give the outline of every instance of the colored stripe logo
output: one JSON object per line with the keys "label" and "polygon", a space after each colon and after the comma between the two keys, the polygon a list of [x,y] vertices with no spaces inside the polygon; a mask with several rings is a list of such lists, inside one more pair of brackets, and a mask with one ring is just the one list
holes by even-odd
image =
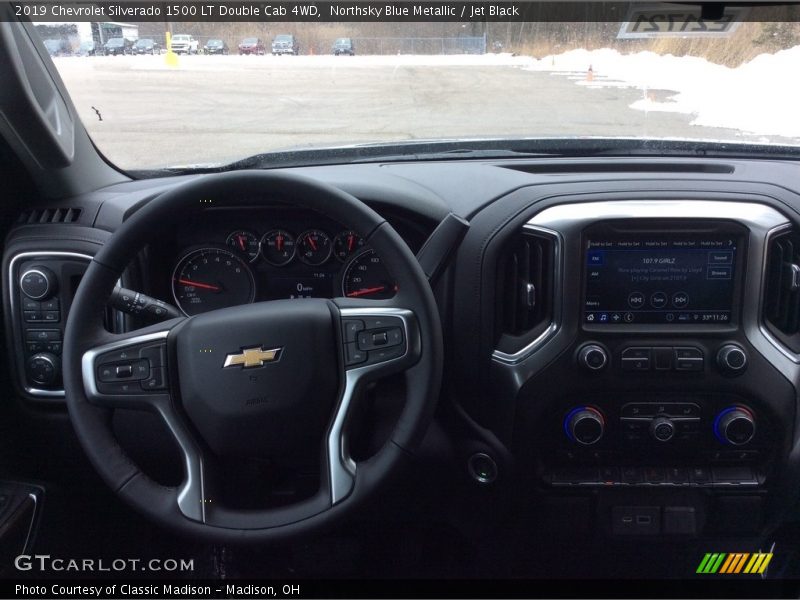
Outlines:
{"label": "colored stripe logo", "polygon": [[763,574],[766,570],[773,556],[773,553],[706,553],[697,568],[696,574]]}

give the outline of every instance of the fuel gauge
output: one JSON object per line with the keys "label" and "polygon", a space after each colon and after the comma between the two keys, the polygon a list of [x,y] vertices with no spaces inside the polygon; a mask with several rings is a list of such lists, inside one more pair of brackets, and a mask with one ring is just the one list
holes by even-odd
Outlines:
{"label": "fuel gauge", "polygon": [[351,230],[339,232],[334,239],[334,246],[333,251],[336,258],[342,262],[346,262],[349,258],[362,249],[365,243],[364,239]]}

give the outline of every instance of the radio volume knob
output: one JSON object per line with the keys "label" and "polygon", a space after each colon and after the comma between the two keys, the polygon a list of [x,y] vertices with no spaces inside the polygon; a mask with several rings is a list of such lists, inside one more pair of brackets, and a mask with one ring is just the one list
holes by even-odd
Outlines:
{"label": "radio volume knob", "polygon": [[744,349],[738,345],[734,344],[726,344],[720,348],[717,354],[717,364],[719,368],[724,374],[731,375],[737,375],[743,373],[747,366],[747,356]]}
{"label": "radio volume knob", "polygon": [[20,288],[23,294],[29,298],[35,300],[43,300],[51,296],[56,292],[57,284],[57,280],[55,274],[49,269],[39,266],[35,266],[25,270],[20,277],[19,282]]}
{"label": "radio volume knob", "polygon": [[602,346],[595,344],[587,344],[580,349],[578,355],[578,361],[580,365],[589,370],[598,371],[602,370],[608,364],[608,356],[606,351]]}
{"label": "radio volume knob", "polygon": [[599,441],[602,437],[604,432],[605,420],[603,414],[598,410],[592,407],[585,406],[573,409],[565,418],[564,427],[567,437],[573,441],[583,445],[590,445]]}
{"label": "radio volume knob", "polygon": [[747,408],[743,406],[731,406],[720,412],[717,416],[714,422],[714,432],[716,436],[721,442],[732,445],[743,445],[751,441],[754,436],[756,427],[753,413]]}
{"label": "radio volume knob", "polygon": [[672,439],[675,433],[675,427],[672,421],[666,417],[658,417],[651,422],[650,429],[650,433],[655,440],[662,442],[666,442]]}

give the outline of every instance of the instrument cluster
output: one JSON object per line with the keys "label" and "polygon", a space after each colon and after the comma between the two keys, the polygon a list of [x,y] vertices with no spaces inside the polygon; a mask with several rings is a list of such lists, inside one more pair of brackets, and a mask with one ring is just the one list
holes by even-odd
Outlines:
{"label": "instrument cluster", "polygon": [[[294,223],[282,223],[277,219],[264,226],[262,232],[253,227],[242,228],[228,227],[221,236],[219,228],[205,236],[187,235],[188,239],[204,237],[202,242],[185,245],[172,271],[170,282],[172,296],[179,309],[188,316],[222,308],[265,300],[317,297],[357,297],[367,299],[385,299],[394,296],[397,287],[377,255],[353,230],[327,227],[291,227]],[[209,229],[209,224],[200,224],[199,230]]]}

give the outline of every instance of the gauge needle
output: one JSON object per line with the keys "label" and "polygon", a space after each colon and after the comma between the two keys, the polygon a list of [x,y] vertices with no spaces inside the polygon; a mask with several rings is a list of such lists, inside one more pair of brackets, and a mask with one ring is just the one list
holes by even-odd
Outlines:
{"label": "gauge needle", "polygon": [[352,235],[347,236],[348,251],[352,252],[353,248],[354,238],[354,236]]}
{"label": "gauge needle", "polygon": [[316,242],[313,237],[310,236],[307,238],[309,243],[314,251],[317,251],[317,246]]}
{"label": "gauge needle", "polygon": [[221,287],[209,284],[197,282],[186,279],[178,279],[178,282],[184,285],[189,286],[193,286],[198,288],[211,290],[216,291],[221,291]]}
{"label": "gauge needle", "polygon": [[386,288],[386,286],[375,286],[377,287],[365,288],[351,292],[346,295],[349,297],[355,297],[368,295],[384,291]]}
{"label": "gauge needle", "polygon": [[243,252],[245,249],[245,237],[241,235],[239,235],[238,238],[241,249]]}
{"label": "gauge needle", "polygon": [[276,238],[276,247],[278,251],[282,251],[283,250],[283,246],[284,236],[279,234]]}

